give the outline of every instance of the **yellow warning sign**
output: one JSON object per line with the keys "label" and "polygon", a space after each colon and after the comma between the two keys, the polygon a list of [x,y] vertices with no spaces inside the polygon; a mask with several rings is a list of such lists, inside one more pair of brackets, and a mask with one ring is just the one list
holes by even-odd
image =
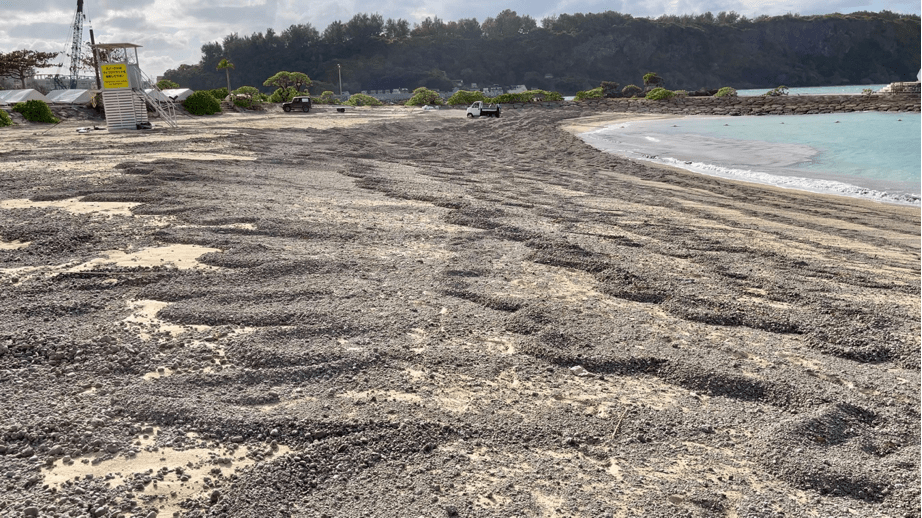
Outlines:
{"label": "yellow warning sign", "polygon": [[103,86],[105,89],[126,88],[130,88],[130,84],[126,64],[109,64],[100,66],[102,77]]}

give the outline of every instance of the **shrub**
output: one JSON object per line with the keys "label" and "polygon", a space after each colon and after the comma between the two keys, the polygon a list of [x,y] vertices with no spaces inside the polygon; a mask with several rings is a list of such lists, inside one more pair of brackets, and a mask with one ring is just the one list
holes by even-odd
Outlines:
{"label": "shrub", "polygon": [[663,79],[654,72],[649,72],[643,76],[643,81],[644,85],[651,86],[661,85],[664,84]]}
{"label": "shrub", "polygon": [[18,103],[12,109],[22,114],[25,119],[32,122],[53,123],[58,123],[59,119],[55,118],[47,104],[43,101],[39,100],[29,100],[29,101]]}
{"label": "shrub", "polygon": [[160,90],[171,89],[175,89],[181,86],[177,83],[168,79],[164,79],[156,83],[156,87]]}
{"label": "shrub", "polygon": [[626,86],[622,89],[622,95],[626,97],[633,97],[641,93],[642,89],[635,85],[631,84]]}
{"label": "shrub", "polygon": [[208,91],[199,91],[194,93],[182,102],[183,107],[192,115],[210,115],[221,112],[221,106],[219,101]]}
{"label": "shrub", "polygon": [[558,92],[552,92],[540,90],[532,90],[517,94],[510,93],[502,94],[488,101],[495,103],[524,103],[536,101],[559,101],[563,100],[563,96]]}
{"label": "shrub", "polygon": [[603,98],[616,98],[621,96],[619,89],[619,83],[615,82],[607,81],[603,81],[600,83],[600,87],[602,90],[602,94]]}
{"label": "shrub", "polygon": [[210,90],[205,91],[219,101],[223,101],[228,95],[228,91],[226,87]]}
{"label": "shrub", "polygon": [[449,105],[470,105],[477,101],[486,101],[486,98],[482,92],[478,91],[468,91],[460,90],[452,95],[445,103]]}
{"label": "shrub", "polygon": [[788,95],[788,87],[782,85],[776,87],[772,90],[771,90],[762,95],[764,96],[783,96]]}
{"label": "shrub", "polygon": [[250,86],[243,86],[232,91],[233,99],[233,104],[238,107],[248,109],[252,108],[257,105],[265,95],[260,92],[257,88]]}
{"label": "shrub", "polygon": [[730,87],[721,87],[718,91],[713,97],[737,97],[737,92],[734,88]]}
{"label": "shrub", "polygon": [[656,87],[646,94],[646,99],[651,100],[667,100],[671,99],[676,96],[675,92],[660,87]]}
{"label": "shrub", "polygon": [[0,109],[0,127],[6,127],[14,125],[12,119],[10,116],[5,110]]}
{"label": "shrub", "polygon": [[424,87],[420,87],[414,90],[413,95],[406,103],[406,105],[418,106],[429,105],[439,105],[443,104],[443,100],[437,92]]}
{"label": "shrub", "polygon": [[603,89],[600,85],[600,87],[591,90],[585,91],[578,91],[575,96],[574,100],[579,101],[590,99],[599,99],[603,97]]}
{"label": "shrub", "polygon": [[344,104],[351,106],[382,106],[383,104],[381,101],[371,96],[364,94],[358,93],[352,95]]}
{"label": "shrub", "polygon": [[323,91],[319,97],[313,98],[313,102],[316,104],[327,104],[336,105],[341,104],[341,101],[337,98],[333,92],[328,90],[329,91]]}
{"label": "shrub", "polygon": [[862,95],[867,96],[869,96],[873,94],[874,92],[874,90],[869,88],[864,88],[866,89],[862,89]]}
{"label": "shrub", "polygon": [[288,87],[286,88],[279,88],[268,97],[269,101],[273,103],[279,103],[290,102],[295,96],[299,94],[296,88],[292,87]]}
{"label": "shrub", "polygon": [[257,99],[261,93],[256,87],[248,86],[242,86],[232,91],[232,93],[236,95],[244,95],[252,99]]}
{"label": "shrub", "polygon": [[685,90],[678,90],[674,91],[674,93],[677,98],[684,98],[688,96],[688,92]]}

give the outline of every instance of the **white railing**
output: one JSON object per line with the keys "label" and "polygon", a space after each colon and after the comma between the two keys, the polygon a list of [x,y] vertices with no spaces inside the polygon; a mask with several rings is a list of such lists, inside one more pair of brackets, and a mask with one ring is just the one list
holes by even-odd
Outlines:
{"label": "white railing", "polygon": [[143,88],[136,89],[135,91],[144,102],[155,110],[158,115],[166,124],[172,128],[179,128],[176,119],[176,112],[174,103],[160,91],[155,82],[142,71],[138,69],[142,77],[143,81],[150,85],[150,88],[158,94],[155,98],[147,94]]}

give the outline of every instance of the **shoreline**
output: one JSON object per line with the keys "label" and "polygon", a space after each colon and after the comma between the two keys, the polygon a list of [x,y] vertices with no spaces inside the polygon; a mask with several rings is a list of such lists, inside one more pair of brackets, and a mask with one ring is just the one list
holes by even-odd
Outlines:
{"label": "shoreline", "polygon": [[[922,198],[919,194],[897,193],[856,185],[840,179],[835,180],[798,175],[780,175],[753,170],[739,169],[724,173],[707,171],[716,167],[710,163],[694,161],[691,165],[671,157],[659,158],[648,158],[634,156],[596,147],[587,136],[606,129],[618,123],[624,123],[666,120],[701,119],[718,119],[729,118],[725,115],[691,115],[618,113],[612,113],[580,118],[581,123],[563,124],[560,128],[571,133],[601,152],[644,163],[652,166],[761,186],[826,196],[834,196],[885,204],[918,208],[922,202]],[[741,178],[735,173],[759,176],[763,178]],[[834,191],[835,186],[844,191],[857,191],[853,193]],[[820,182],[816,187],[808,184]],[[677,164],[663,163],[668,160]],[[823,188],[823,182],[827,187]]]}

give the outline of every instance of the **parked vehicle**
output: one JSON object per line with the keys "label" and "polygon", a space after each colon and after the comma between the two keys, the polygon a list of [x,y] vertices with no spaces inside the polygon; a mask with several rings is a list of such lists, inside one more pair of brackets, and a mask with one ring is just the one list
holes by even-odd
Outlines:
{"label": "parked vehicle", "polygon": [[304,112],[309,112],[312,106],[312,99],[308,96],[299,96],[293,98],[291,102],[284,103],[282,107],[285,112],[290,112],[293,110],[300,110]]}
{"label": "parked vehicle", "polygon": [[467,117],[471,118],[483,116],[500,118],[501,108],[498,104],[486,104],[482,101],[475,101],[467,110]]}

